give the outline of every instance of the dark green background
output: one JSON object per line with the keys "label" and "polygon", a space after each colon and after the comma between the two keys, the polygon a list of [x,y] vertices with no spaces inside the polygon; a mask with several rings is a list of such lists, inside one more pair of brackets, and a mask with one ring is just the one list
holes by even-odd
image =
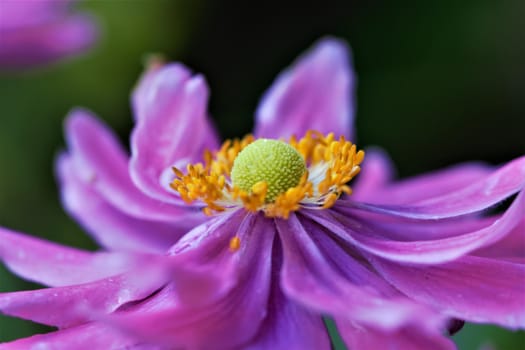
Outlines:
{"label": "dark green background", "polygon": [[[525,153],[525,4],[523,0],[500,1],[486,0],[444,1],[327,1],[308,4],[303,1],[214,1],[109,0],[84,2],[80,5],[97,17],[102,27],[101,40],[95,49],[82,57],[45,68],[24,72],[1,72],[0,78],[0,225],[71,245],[95,249],[95,245],[61,209],[53,172],[54,157],[63,146],[62,123],[67,111],[74,106],[84,106],[94,111],[115,129],[126,143],[131,124],[129,93],[141,72],[143,59],[149,53],[162,53],[173,60],[180,60],[207,77],[212,92],[210,111],[224,137],[240,136],[251,130],[254,110],[261,94],[270,85],[276,74],[321,36],[332,35],[346,39],[352,45],[358,80],[358,142],[360,146],[379,145],[390,153],[403,177],[472,159],[498,164]],[[520,349],[525,343],[523,333],[513,333],[488,326],[468,326],[455,337],[461,349],[477,349],[480,344],[494,344],[496,349]],[[0,318],[0,342],[32,334],[36,326],[11,318]],[[19,281],[0,266],[0,292],[38,287]]]}

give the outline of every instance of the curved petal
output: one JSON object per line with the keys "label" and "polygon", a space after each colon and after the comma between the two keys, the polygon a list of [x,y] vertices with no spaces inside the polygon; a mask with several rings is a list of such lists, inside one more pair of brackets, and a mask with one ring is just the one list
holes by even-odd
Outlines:
{"label": "curved petal", "polygon": [[256,112],[256,124],[255,133],[256,137],[275,138],[287,138],[294,134],[300,138],[309,130],[313,129],[325,134],[333,131],[337,136],[342,135],[348,138],[353,137],[353,122],[355,105],[354,96],[354,86],[355,80],[350,64],[349,49],[344,43],[338,40],[329,38],[322,40],[303,56],[289,69],[279,75],[270,90],[265,93]]}
{"label": "curved petal", "polygon": [[84,284],[27,291],[7,293],[0,293],[0,312],[10,316],[17,317],[52,326],[67,327],[84,323],[94,319],[102,314],[111,313],[125,303],[143,299],[159,288],[164,282],[163,276],[150,268],[142,270],[138,269],[129,273]]}
{"label": "curved petal", "polygon": [[[129,216],[118,210],[108,203],[94,189],[79,178],[74,171],[72,161],[66,155],[57,160],[57,172],[62,184],[62,201],[67,211],[103,246],[111,250],[124,251],[155,252],[164,252],[177,241],[184,232],[195,222],[190,215],[186,218],[180,216],[174,218],[173,223],[165,223],[139,219]],[[202,214],[195,213],[201,218]]]}
{"label": "curved petal", "polygon": [[196,162],[202,159],[204,148],[211,147],[216,148],[216,136],[207,118],[206,109],[208,97],[208,89],[204,79],[201,75],[192,76],[188,69],[179,64],[169,64],[153,72],[154,76],[146,80],[148,86],[137,88],[134,102],[137,122],[131,136],[131,150],[130,173],[133,181],[143,192],[156,199],[175,204],[182,204],[181,200],[168,186],[174,176],[170,170],[173,165],[184,168],[186,164]]}
{"label": "curved petal", "polygon": [[[525,194],[520,194],[511,206],[500,219],[495,221],[491,224],[480,229],[455,236],[430,240],[395,241],[387,231],[383,232],[375,231],[372,226],[364,222],[360,222],[334,212],[312,213],[305,211],[306,215],[329,229],[335,234],[348,242],[375,255],[395,261],[422,264],[442,263],[453,260],[477,249],[495,242],[507,235],[521,220],[525,211]],[[409,221],[405,225],[410,226]],[[427,225],[434,225],[432,222]]]}
{"label": "curved petal", "polygon": [[63,246],[31,237],[2,228],[0,228],[0,259],[15,273],[24,278],[50,286],[63,286],[72,284],[85,283],[111,276],[122,272],[131,264],[126,257],[120,254],[94,253]]}
{"label": "curved petal", "polygon": [[351,349],[378,349],[401,350],[419,350],[423,349],[442,350],[452,350],[457,348],[451,340],[436,332],[428,332],[424,333],[407,327],[395,332],[386,332],[377,330],[370,327],[363,327],[343,320],[336,323],[340,334],[347,346]]}
{"label": "curved petal", "polygon": [[367,211],[392,215],[416,219],[426,219],[431,220],[464,215],[484,210],[493,205],[498,203],[522,190],[525,186],[525,156],[514,160],[499,169],[484,177],[466,186],[451,193],[443,194],[408,204],[394,205],[381,205],[361,203],[357,203],[350,200],[338,200],[337,205],[343,207],[350,207]]}
{"label": "curved petal", "polygon": [[[133,110],[133,117],[136,123],[140,119],[146,118],[150,113],[160,113],[156,108],[161,108],[153,102],[153,94],[157,93],[154,89],[153,85],[159,72],[165,65],[163,58],[158,56],[152,56],[147,60],[145,69],[131,94],[131,102]],[[174,70],[173,81],[183,81],[189,79],[191,75],[189,71],[182,66],[179,66],[180,69]]]}
{"label": "curved petal", "polygon": [[158,119],[167,109],[171,108],[170,103],[170,99],[181,98],[181,90],[184,86],[192,77],[191,71],[186,67],[178,62],[165,65],[161,65],[147,66],[131,96],[132,100],[133,114],[136,122],[145,122],[149,119]]}
{"label": "curved petal", "polygon": [[[75,109],[69,115],[66,122],[66,139],[68,144],[70,156],[79,179],[83,181],[85,187],[90,187],[119,211],[136,218],[169,222],[182,215],[188,214],[188,210],[179,206],[168,205],[164,202],[154,199],[146,195],[137,188],[130,178],[128,166],[128,155],[110,129],[101,122],[91,112],[81,109]],[[187,207],[181,200],[180,205]]]}
{"label": "curved petal", "polygon": [[[253,215],[244,213],[244,210],[238,210],[217,216],[190,231],[169,250],[170,266],[177,278],[174,290],[166,292],[173,300],[173,294],[177,294],[177,301],[188,307],[195,305],[201,306],[206,302],[210,303],[223,297],[238,283],[238,267],[240,254],[233,254],[229,247],[231,239],[236,235],[247,230],[246,225],[253,222]],[[164,303],[163,308],[172,305]]]}
{"label": "curved petal", "polygon": [[[255,218],[250,215],[244,225],[247,230],[237,233],[241,239],[241,248],[235,252],[230,251],[227,245],[215,246],[215,259],[209,263],[223,279],[227,283],[233,279],[237,282],[228,292],[218,298],[214,295],[213,299],[201,298],[199,303],[180,302],[178,295],[182,289],[192,290],[193,285],[175,284],[172,291],[166,290],[141,305],[116,313],[109,320],[123,329],[149,341],[176,347],[195,349],[203,348],[210,344],[215,344],[222,349],[235,348],[247,342],[255,335],[266,314],[270,286],[271,258],[275,230],[270,220],[259,215]],[[219,229],[222,233],[210,228],[208,235],[219,235],[221,240],[225,237],[233,237],[234,233],[227,225]],[[236,269],[223,271],[218,263],[217,258],[234,262]],[[187,251],[203,258],[211,254],[200,252],[201,246],[197,246]],[[205,247],[205,251],[212,247]]]}
{"label": "curved petal", "polygon": [[92,45],[98,35],[94,20],[90,16],[82,15],[74,15],[68,16],[66,15],[62,18],[58,18],[54,20],[32,26],[13,28],[3,28],[0,24],[0,34],[1,38],[0,53],[0,66],[16,68],[21,68],[41,64],[48,63],[67,56],[79,53],[85,50]]}
{"label": "curved petal", "polygon": [[[372,203],[394,205],[409,204],[451,193],[468,186],[491,174],[494,170],[493,168],[482,164],[474,163],[467,163],[454,166],[392,183],[383,183],[387,186],[376,186],[375,191],[371,190],[366,198],[358,199],[368,203]],[[366,172],[368,166],[364,162],[362,172]],[[370,157],[370,153],[367,153],[365,159]],[[363,175],[359,173],[359,179]]]}
{"label": "curved petal", "polygon": [[525,328],[525,264],[521,264],[493,259],[469,256],[448,263],[432,266],[402,265],[378,259],[371,260],[373,264],[384,277],[405,294],[414,299],[437,308],[444,313],[457,318],[472,322],[493,323],[512,329]]}
{"label": "curved petal", "polygon": [[[351,283],[348,279],[341,276],[342,272],[337,273],[335,269],[331,266],[310,236],[312,232],[318,231],[316,239],[326,233],[312,226],[308,228],[309,235],[294,214],[287,220],[277,220],[277,226],[283,246],[284,256],[284,262],[281,274],[281,286],[287,296],[319,312],[392,331],[399,328],[415,319],[420,321],[420,327],[437,327],[442,321],[441,317],[427,309],[395,294],[384,296],[385,285],[379,281],[366,285],[362,277]],[[354,266],[350,265],[345,267],[347,274],[352,274]],[[351,263],[352,259],[349,257],[345,260]]]}
{"label": "curved petal", "polygon": [[[372,290],[380,296],[385,297],[395,297],[400,295],[399,292],[378,275],[361,253],[353,249],[342,241],[335,241],[330,231],[304,216],[299,216],[301,223],[305,230],[309,235],[324,259],[324,263],[329,266],[333,271],[339,275],[339,279],[343,281],[343,284],[348,283],[365,289]],[[317,262],[321,265],[321,260]]]}
{"label": "curved petal", "polygon": [[271,294],[268,309],[268,313],[261,327],[257,336],[242,348],[246,350],[265,350],[269,349],[276,350],[301,349],[306,349],[327,350],[331,349],[330,339],[320,314],[316,314],[297,304],[285,296],[280,289],[279,281],[273,281]]}
{"label": "curved petal", "polygon": [[[461,235],[482,229],[493,224],[503,216],[499,214],[483,217],[471,215],[448,219],[432,220],[415,220],[402,217],[397,217],[388,215],[344,209],[344,211],[334,207],[334,212],[341,214],[340,218],[356,231],[361,232],[367,231],[370,234],[375,237],[393,241],[426,241],[442,239]],[[366,225],[366,229],[361,227]]]}
{"label": "curved petal", "polygon": [[525,216],[518,225],[508,234],[502,239],[493,244],[473,252],[473,255],[485,257],[515,259],[525,258]]}
{"label": "curved petal", "polygon": [[145,344],[141,344],[136,340],[104,325],[97,323],[90,323],[78,326],[45,334],[38,335],[13,341],[8,343],[0,344],[0,350],[22,350],[41,349],[68,350],[72,349],[81,350],[104,349],[119,349],[142,350],[161,350],[161,348],[153,345]]}
{"label": "curved petal", "polygon": [[378,148],[372,148],[365,151],[366,155],[359,174],[355,183],[352,183],[352,194],[351,199],[354,201],[364,201],[371,202],[369,199],[392,180],[394,173],[394,166],[389,156],[382,150]]}

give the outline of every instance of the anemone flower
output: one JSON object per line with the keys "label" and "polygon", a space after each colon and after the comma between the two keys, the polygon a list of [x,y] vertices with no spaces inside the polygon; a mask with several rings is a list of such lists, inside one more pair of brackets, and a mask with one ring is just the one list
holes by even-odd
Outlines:
{"label": "anemone flower", "polygon": [[93,43],[96,37],[96,29],[92,19],[84,14],[71,14],[70,7],[76,0],[0,0],[0,68],[23,68],[52,62],[58,59],[85,51]]}
{"label": "anemone flower", "polygon": [[[443,333],[457,330],[464,321],[493,324],[517,330],[525,327],[525,240],[525,156],[497,168],[471,163],[396,182],[391,179],[391,165],[385,154],[374,149],[364,152],[351,143],[353,116],[352,98],[354,81],[345,44],[335,39],[324,39],[278,78],[272,88],[265,94],[257,111],[254,135],[218,144],[206,111],[208,92],[203,76],[193,74],[181,64],[151,65],[131,96],[135,117],[130,157],[110,131],[85,110],[75,110],[66,121],[67,151],[60,156],[56,165],[65,207],[106,250],[102,252],[88,252],[56,245],[4,229],[0,230],[0,257],[9,268],[22,277],[45,284],[51,288],[0,294],[0,309],[4,314],[58,327],[57,331],[0,345],[2,349],[50,348],[55,349],[331,349],[323,317],[330,317],[350,349],[453,349],[455,343]],[[508,199],[499,211],[487,210]]]}

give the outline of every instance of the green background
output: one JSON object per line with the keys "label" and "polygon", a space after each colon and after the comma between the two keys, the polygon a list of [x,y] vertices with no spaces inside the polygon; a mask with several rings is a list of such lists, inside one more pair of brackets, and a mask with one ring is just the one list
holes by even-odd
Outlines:
{"label": "green background", "polygon": [[[254,110],[260,97],[279,71],[320,37],[331,35],[343,38],[352,46],[358,81],[358,142],[360,146],[377,145],[387,150],[396,163],[400,178],[471,159],[497,164],[525,154],[525,44],[523,19],[525,2],[521,0],[499,1],[488,0],[442,1],[326,1],[309,4],[303,1],[218,1],[108,0],[82,2],[79,7],[92,13],[101,24],[101,37],[97,46],[87,54],[49,67],[22,72],[0,72],[0,225],[70,245],[92,249],[97,247],[62,210],[53,173],[53,159],[63,147],[62,125],[64,116],[74,106],[84,106],[94,111],[118,132],[124,143],[132,127],[129,94],[141,71],[144,58],[150,53],[163,53],[172,60],[182,61],[207,77],[211,90],[210,111],[223,137],[240,136],[251,130]],[[492,344],[495,349],[521,349],[525,344],[524,333],[514,333],[493,327],[469,325],[455,337],[461,349],[478,349],[481,344]],[[0,317],[0,342],[26,336],[45,329],[17,319]],[[0,292],[38,287],[16,279],[0,266]]]}

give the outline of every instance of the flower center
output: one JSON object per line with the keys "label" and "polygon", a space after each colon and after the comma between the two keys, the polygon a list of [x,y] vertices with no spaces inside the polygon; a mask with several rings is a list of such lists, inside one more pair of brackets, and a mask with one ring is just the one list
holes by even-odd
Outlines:
{"label": "flower center", "polygon": [[268,217],[288,218],[291,213],[300,209],[326,209],[332,207],[342,194],[351,195],[351,189],[348,184],[360,171],[365,152],[357,150],[356,146],[342,137],[336,139],[333,134],[324,135],[315,131],[308,131],[304,137],[300,139],[293,137],[287,142],[265,139],[254,140],[253,136],[249,135],[242,139],[226,140],[220,149],[213,152],[205,151],[203,163],[189,164],[185,172],[173,167],[175,178],[170,185],[188,204],[198,200],[204,204],[203,211],[210,215],[216,212],[242,207],[251,212],[262,211]]}
{"label": "flower center", "polygon": [[267,190],[265,200],[266,204],[274,201],[277,196],[298,185],[303,175],[306,171],[306,165],[305,161],[298,151],[289,145],[281,141],[268,139],[258,139],[242,150],[235,158],[231,172],[232,185],[248,193],[252,191],[253,186],[260,182],[266,182]]}

